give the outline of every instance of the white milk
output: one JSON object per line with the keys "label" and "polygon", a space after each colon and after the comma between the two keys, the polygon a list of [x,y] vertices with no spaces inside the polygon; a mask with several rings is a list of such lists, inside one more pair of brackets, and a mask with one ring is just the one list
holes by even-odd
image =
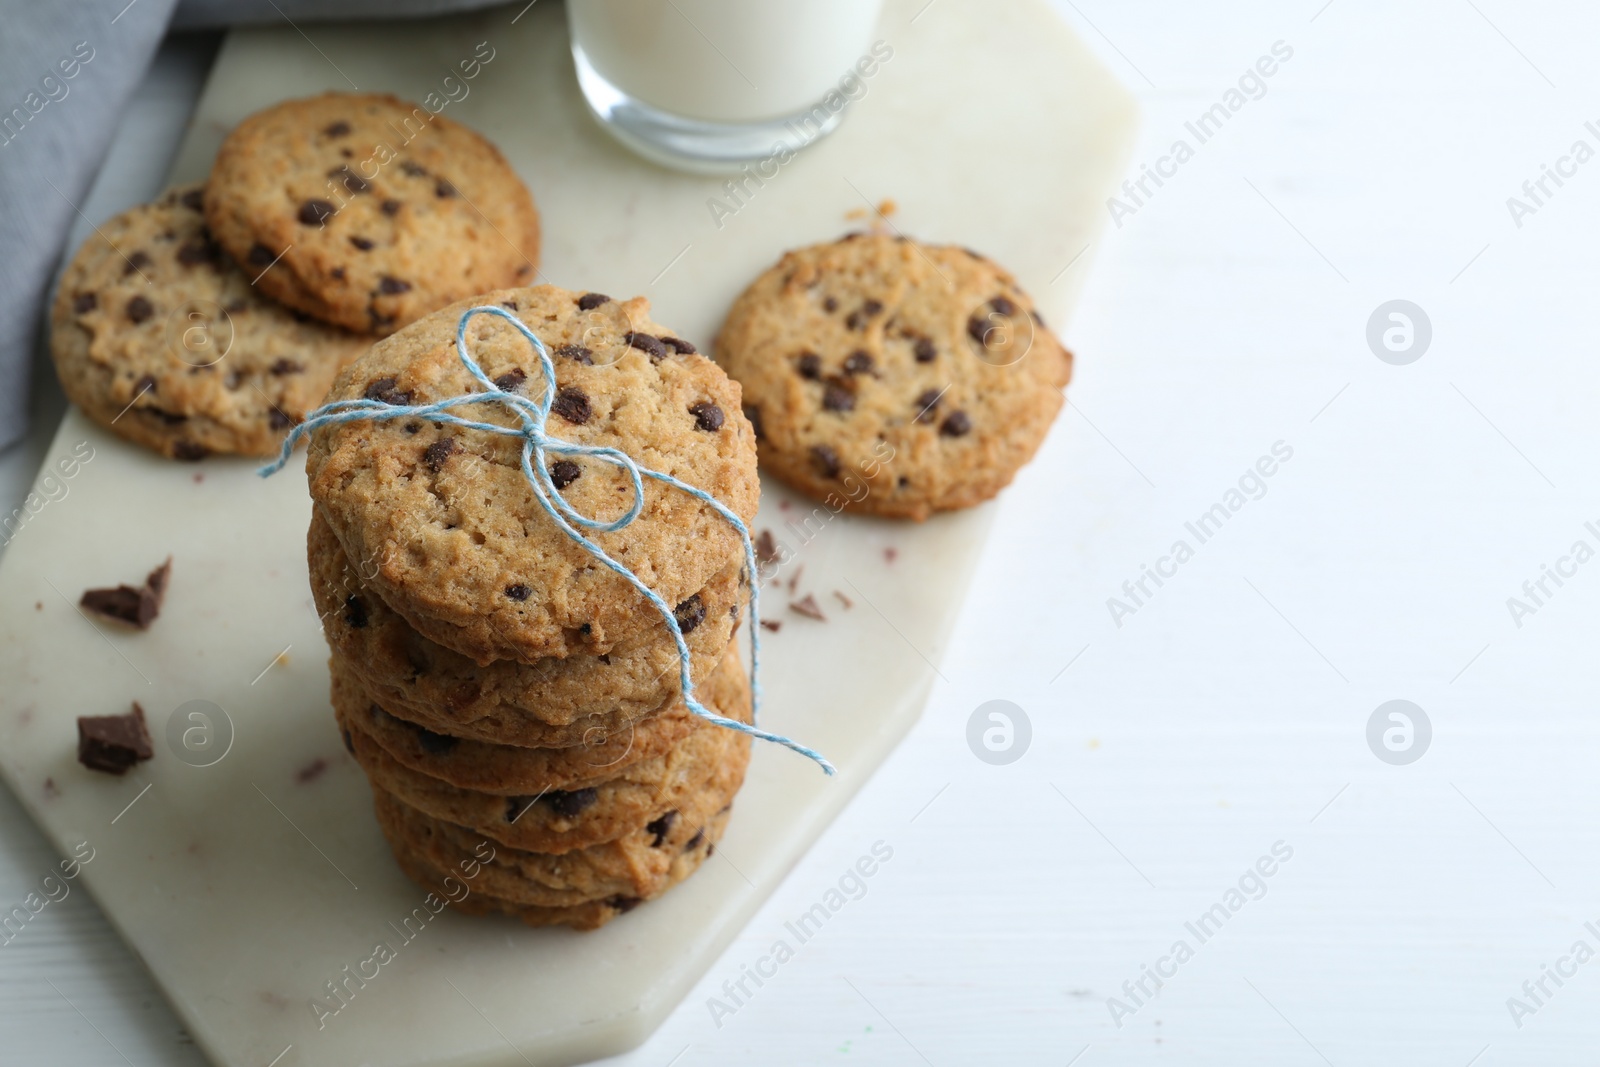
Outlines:
{"label": "white milk", "polygon": [[746,123],[781,118],[808,109],[831,90],[870,48],[882,0],[568,0],[572,39],[598,74],[622,92],[644,104],[683,117],[718,123]]}

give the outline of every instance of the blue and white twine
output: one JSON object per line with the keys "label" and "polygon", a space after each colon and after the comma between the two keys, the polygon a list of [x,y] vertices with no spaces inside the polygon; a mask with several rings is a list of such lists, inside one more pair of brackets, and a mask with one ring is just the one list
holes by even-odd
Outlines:
{"label": "blue and white twine", "polygon": [[[712,723],[787,747],[817,762],[830,776],[836,769],[822,754],[791,739],[756,727],[760,703],[759,661],[760,651],[759,576],[749,530],[741,518],[709,493],[669,475],[640,466],[625,453],[615,448],[571,443],[549,435],[545,427],[556,393],[555,367],[545,345],[522,321],[500,306],[476,306],[462,313],[455,340],[460,361],[485,391],[421,405],[398,405],[366,398],[335,401],[317,408],[289,433],[276,460],[257,471],[264,478],[284,468],[300,438],[324,426],[364,420],[383,421],[414,417],[497,435],[522,438],[521,469],[541,506],[558,527],[602,564],[628,581],[660,613],[675,641],[679,659],[682,699],[691,712]],[[748,724],[717,714],[694,698],[689,649],[670,605],[631,571],[582,534],[574,525],[600,532],[615,532],[631,524],[642,512],[644,476],[671,485],[716,510],[740,534],[750,583],[749,624],[751,655],[752,722]],[[468,352],[466,334],[470,320],[479,313],[503,317],[528,340],[540,359],[544,382],[538,401],[498,388]],[[595,458],[625,470],[632,484],[633,500],[626,514],[610,522],[592,519],[574,510],[552,485],[545,459],[546,452]],[[518,414],[520,428],[466,419],[450,413],[449,408],[482,403],[501,404]]]}

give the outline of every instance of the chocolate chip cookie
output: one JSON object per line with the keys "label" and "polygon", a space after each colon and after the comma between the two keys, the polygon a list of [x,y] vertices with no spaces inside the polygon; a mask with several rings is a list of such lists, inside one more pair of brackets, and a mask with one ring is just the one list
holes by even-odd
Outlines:
{"label": "chocolate chip cookie", "polygon": [[469,915],[504,915],[516,918],[533,927],[564,925],[586,931],[596,929],[685,880],[709,857],[725,831],[729,813],[725,811],[713,817],[700,834],[674,856],[664,877],[653,885],[654,891],[648,898],[621,893],[601,899],[563,906],[528,905],[472,890],[470,881],[463,881],[460,863],[472,863],[464,857],[453,870],[439,870],[428,859],[403,851],[396,851],[397,864],[412,880],[433,892],[455,909]]}
{"label": "chocolate chip cookie", "polygon": [[[614,728],[591,726],[576,744],[563,747],[528,747],[484,742],[445,734],[390,714],[385,708],[394,706],[356,677],[346,662],[337,657],[331,661],[332,699],[338,719],[348,728],[359,728],[403,766],[463,789],[506,796],[535,794],[546,789],[578,790],[614,777],[632,765],[662,756],[706,723],[676,699],[642,719]],[[696,687],[703,701],[712,707],[743,708],[747,683],[736,651],[730,648],[722,664]]]}
{"label": "chocolate chip cookie", "polygon": [[[372,574],[375,564],[351,565],[325,521],[315,512],[308,535],[308,555],[314,600],[331,648],[349,671],[364,683],[375,699],[402,718],[436,731],[499,744],[559,746],[625,731],[629,724],[669,703],[679,692],[679,656],[665,625],[648,628],[603,656],[575,655],[528,665],[505,659],[483,666],[420,635],[367,586],[363,574]],[[742,564],[726,569],[674,611],[690,649],[692,678],[703,682],[717,666],[736,630],[748,592]]]}
{"label": "chocolate chip cookie", "polygon": [[[367,586],[423,636],[483,665],[502,658],[533,664],[550,656],[601,655],[665,621],[624,578],[602,565],[550,518],[521,470],[521,438],[463,429],[415,417],[328,425],[313,434],[307,460],[311,495],[348,558],[368,564]],[[759,501],[753,430],[741,412],[739,387],[691,344],[650,321],[644,298],[623,301],[546,286],[493,292],[446,308],[377,343],[337,379],[327,399],[367,398],[394,404],[423,404],[484,391],[461,364],[455,344],[458,321],[472,305],[507,307],[553,354],[557,393],[545,432],[565,442],[617,448],[641,464],[710,494],[748,525]],[[744,556],[740,533],[715,508],[680,489],[646,477],[640,516],[623,529],[586,535],[672,606],[682,605]],[[499,390],[540,396],[542,368],[529,342],[508,320],[481,313],[468,325],[468,350]],[[625,515],[634,496],[624,473],[594,458],[550,455],[546,462],[556,491],[579,513],[606,522]],[[498,403],[464,408],[466,417],[511,427],[521,424]]]}
{"label": "chocolate chip cookie", "polygon": [[[508,847],[547,853],[565,853],[615,839],[646,823],[660,836],[665,836],[684,807],[729,767],[748,762],[750,736],[705,722],[659,757],[631,764],[596,784],[577,788],[542,787],[536,792],[509,796],[461,789],[409,767],[389,755],[364,728],[366,716],[339,718],[353,744],[354,754],[374,786],[429,816],[476,831]],[[748,688],[740,692],[741,705],[713,705],[720,714],[746,721],[749,717]]]}
{"label": "chocolate chip cookie", "polygon": [[52,308],[50,346],[65,393],[91,418],[127,439],[179,460],[195,460],[213,452],[268,456],[277,451],[286,432],[320,402],[338,370],[365,349],[371,340],[314,322],[267,299],[222,251],[203,221],[201,186],[171,188],[157,202],[132,209],[101,225],[81,246],[64,274]]}
{"label": "chocolate chip cookie", "polygon": [[408,856],[442,874],[453,871],[463,859],[488,851],[478,848],[487,840],[494,853],[471,883],[474,890],[511,903],[541,907],[567,907],[616,897],[646,899],[659,894],[671,881],[674,863],[683,853],[700,849],[712,840],[713,826],[727,810],[744,777],[744,759],[734,758],[724,763],[702,789],[687,795],[675,818],[663,822],[656,813],[613,840],[563,853],[543,853],[497,846],[482,833],[435,818],[407,805],[380,788],[373,788],[377,820],[396,854]]}
{"label": "chocolate chip cookie", "polygon": [[206,218],[220,243],[262,290],[289,306],[356,332],[385,335],[447,304],[478,292],[534,281],[539,254],[539,220],[531,195],[495,146],[473,130],[419,106],[382,94],[326,93],[317,97],[282,102],[246,118],[223,142],[207,185]]}
{"label": "chocolate chip cookie", "polygon": [[864,234],[788,253],[738,297],[715,343],[717,361],[743,388],[745,411],[759,431],[761,465],[789,484],[838,508],[921,520],[938,511],[971,506],[995,495],[1035,453],[1061,406],[1073,362],[1008,272],[979,254],[955,246],[931,246],[896,237]]}

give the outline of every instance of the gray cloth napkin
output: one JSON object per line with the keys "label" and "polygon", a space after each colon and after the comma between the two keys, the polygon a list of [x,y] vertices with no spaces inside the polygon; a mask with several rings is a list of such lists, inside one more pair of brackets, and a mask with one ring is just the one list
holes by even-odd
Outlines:
{"label": "gray cloth napkin", "polygon": [[0,0],[0,237],[0,450],[16,442],[27,430],[32,354],[45,320],[45,303],[62,256],[65,237],[102,161],[122,108],[137,86],[169,25],[185,29],[249,24],[426,16],[484,6],[486,0],[183,0]]}

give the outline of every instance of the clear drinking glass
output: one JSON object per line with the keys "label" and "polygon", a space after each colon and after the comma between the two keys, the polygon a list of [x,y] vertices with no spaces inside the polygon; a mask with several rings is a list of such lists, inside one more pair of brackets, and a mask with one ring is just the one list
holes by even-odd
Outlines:
{"label": "clear drinking glass", "polygon": [[873,39],[882,0],[569,0],[567,7],[576,77],[589,107],[604,128],[633,151],[664,165],[700,172],[729,172],[772,156],[780,145],[792,153],[834,130],[893,49]]}

